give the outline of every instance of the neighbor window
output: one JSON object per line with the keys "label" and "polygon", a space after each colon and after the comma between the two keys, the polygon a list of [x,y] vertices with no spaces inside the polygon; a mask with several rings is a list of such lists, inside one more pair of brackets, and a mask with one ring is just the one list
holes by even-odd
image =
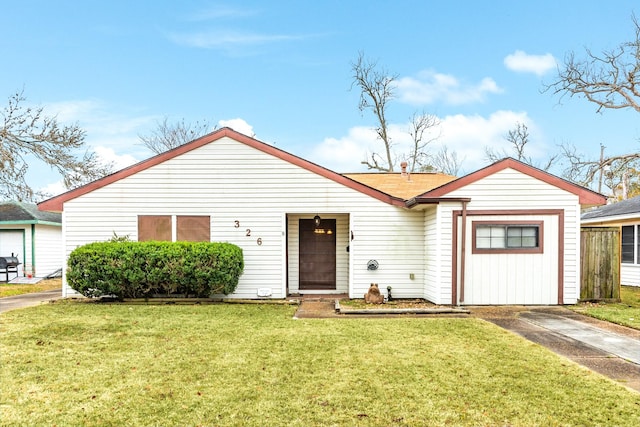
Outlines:
{"label": "neighbor window", "polygon": [[523,223],[515,222],[503,223],[476,221],[473,224],[473,253],[480,253],[519,252],[536,253],[542,252],[542,222],[532,222]]}
{"label": "neighbor window", "polygon": [[631,225],[629,226],[622,226],[621,247],[621,263],[640,264],[640,225]]}
{"label": "neighbor window", "polygon": [[174,222],[172,216],[168,215],[138,215],[138,241],[147,241],[151,240],[160,241],[172,241],[174,236],[173,229],[175,223],[175,235],[177,241],[210,241],[210,216],[176,216]]}

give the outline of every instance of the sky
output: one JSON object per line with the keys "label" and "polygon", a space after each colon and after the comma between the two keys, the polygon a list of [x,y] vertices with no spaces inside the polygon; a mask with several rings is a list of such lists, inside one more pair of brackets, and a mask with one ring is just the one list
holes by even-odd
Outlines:
{"label": "sky", "polygon": [[[632,15],[640,16],[638,0],[439,1],[371,0],[282,1],[130,0],[91,1],[47,0],[4,1],[0,13],[0,110],[5,108],[11,95],[23,90],[29,106],[39,106],[63,124],[77,124],[86,131],[86,144],[106,161],[113,161],[117,170],[152,156],[141,143],[140,135],[149,135],[161,121],[194,123],[206,121],[217,127],[227,126],[340,173],[366,171],[362,162],[370,153],[384,151],[375,135],[376,117],[358,109],[360,92],[353,82],[352,65],[361,53],[383,70],[398,77],[394,98],[388,106],[387,117],[397,153],[404,151],[410,119],[415,112],[435,115],[441,124],[427,136],[438,138],[428,146],[433,153],[445,147],[460,160],[460,176],[489,165],[485,150],[510,150],[505,135],[520,122],[529,130],[528,155],[541,164],[563,144],[572,146],[589,158],[598,159],[603,144],[607,156],[640,151],[640,122],[637,111],[613,110],[597,113],[595,105],[580,97],[561,97],[543,89],[557,77],[557,67],[570,51],[583,58],[587,49],[599,54],[635,37]],[[55,194],[61,192],[60,177],[46,167],[34,162],[28,174],[31,186]],[[561,175],[561,164],[551,171]]]}

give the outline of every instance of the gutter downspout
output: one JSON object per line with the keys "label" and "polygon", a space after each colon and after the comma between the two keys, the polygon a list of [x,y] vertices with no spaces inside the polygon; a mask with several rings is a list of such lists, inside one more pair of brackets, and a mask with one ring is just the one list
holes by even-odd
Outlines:
{"label": "gutter downspout", "polygon": [[465,276],[466,245],[466,229],[467,207],[467,201],[462,201],[462,208],[461,245],[460,272],[460,286],[459,299],[458,304],[462,303],[464,302]]}

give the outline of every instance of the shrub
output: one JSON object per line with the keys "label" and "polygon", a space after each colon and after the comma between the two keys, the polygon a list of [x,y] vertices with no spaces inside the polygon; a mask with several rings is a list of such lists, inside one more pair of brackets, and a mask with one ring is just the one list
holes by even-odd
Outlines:
{"label": "shrub", "polygon": [[109,295],[119,298],[147,298],[157,295],[178,295],[201,297],[209,297],[213,294],[229,294],[235,290],[244,266],[242,249],[235,245],[227,243],[189,242],[145,242],[110,241],[92,243],[76,248],[68,257],[67,282],[76,291],[87,297],[95,297]]}

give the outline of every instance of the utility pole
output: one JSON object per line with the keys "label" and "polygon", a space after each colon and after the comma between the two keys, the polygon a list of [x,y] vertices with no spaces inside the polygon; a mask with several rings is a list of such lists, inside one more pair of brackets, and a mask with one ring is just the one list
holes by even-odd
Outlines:
{"label": "utility pole", "polygon": [[601,149],[599,167],[599,178],[598,193],[602,194],[601,191],[603,180],[603,175],[604,151],[606,147],[601,143],[600,145]]}

